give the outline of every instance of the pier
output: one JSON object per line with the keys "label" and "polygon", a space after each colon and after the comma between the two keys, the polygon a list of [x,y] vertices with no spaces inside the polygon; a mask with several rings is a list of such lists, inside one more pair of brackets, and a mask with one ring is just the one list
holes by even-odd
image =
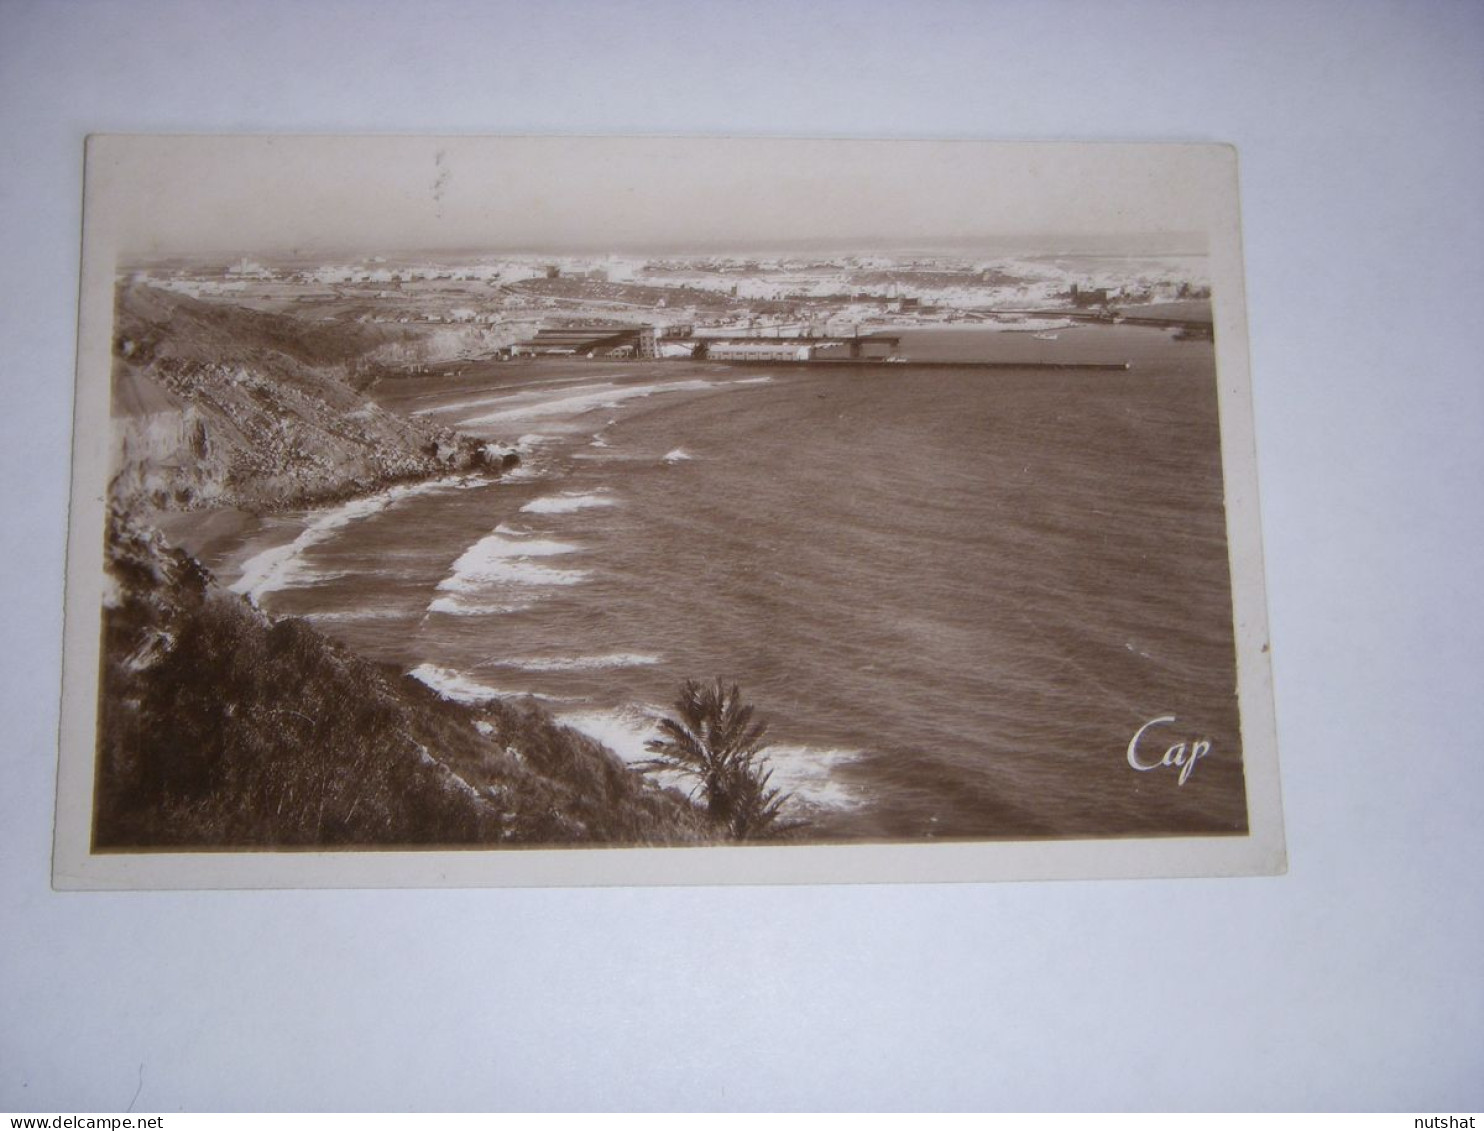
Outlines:
{"label": "pier", "polygon": [[[506,356],[513,358],[564,357],[611,360],[683,360],[704,363],[759,366],[872,367],[901,364],[919,368],[945,369],[1057,371],[1128,371],[1130,363],[1038,360],[920,360],[894,356],[903,336],[888,332],[848,335],[727,332],[697,334],[688,325],[682,333],[667,335],[661,327],[645,325],[542,327],[534,336],[509,347]],[[1127,321],[1196,328],[1200,324],[1174,318],[1140,318]],[[1085,321],[1109,321],[1108,316],[1059,312],[1060,316]]]}
{"label": "pier", "polygon": [[690,340],[707,344],[708,348],[723,348],[727,345],[772,345],[784,348],[848,345],[850,359],[870,360],[865,355],[866,348],[872,346],[884,347],[887,354],[893,352],[902,340],[899,335],[880,333],[850,336],[812,335],[756,335],[740,334],[699,335]]}
{"label": "pier", "polygon": [[815,358],[771,360],[757,359],[735,360],[712,360],[712,364],[735,366],[756,366],[769,367],[790,366],[802,368],[878,368],[893,369],[899,366],[904,369],[964,369],[998,371],[1028,370],[1035,371],[1130,371],[1130,362],[977,361],[971,360],[914,360],[890,361],[880,358],[855,358],[821,359]]}

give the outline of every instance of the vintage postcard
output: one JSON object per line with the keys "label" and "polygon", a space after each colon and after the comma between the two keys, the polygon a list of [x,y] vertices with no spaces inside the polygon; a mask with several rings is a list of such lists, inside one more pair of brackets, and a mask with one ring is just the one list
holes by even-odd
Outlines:
{"label": "vintage postcard", "polygon": [[1260,544],[1234,152],[1222,146],[730,139],[99,136],[89,140],[54,882],[60,888],[873,882],[1271,874],[1285,867]]}

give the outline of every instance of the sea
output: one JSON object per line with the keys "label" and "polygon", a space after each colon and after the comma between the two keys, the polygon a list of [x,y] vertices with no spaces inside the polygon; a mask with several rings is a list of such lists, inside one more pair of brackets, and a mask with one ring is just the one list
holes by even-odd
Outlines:
{"label": "sea", "polygon": [[[452,699],[535,697],[555,716],[635,764],[685,679],[734,681],[769,725],[766,761],[803,836],[821,841],[1220,835],[1247,829],[1213,345],[1149,327],[1080,324],[1046,335],[951,328],[902,331],[894,362],[843,366],[567,359],[468,363],[447,374],[382,381],[373,392],[383,407],[461,429],[521,458],[515,471],[410,484],[331,508],[270,517],[194,546],[219,577],[272,615],[302,617],[367,657],[396,666]],[[1128,363],[1127,370],[1020,367],[1046,362]]]}

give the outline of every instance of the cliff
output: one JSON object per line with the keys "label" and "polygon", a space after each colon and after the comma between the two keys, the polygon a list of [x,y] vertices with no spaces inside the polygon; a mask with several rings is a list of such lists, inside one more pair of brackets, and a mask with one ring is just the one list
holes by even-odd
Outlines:
{"label": "cliff", "polygon": [[381,410],[360,391],[405,334],[395,329],[351,323],[317,322],[200,301],[142,285],[119,288],[115,317],[113,389],[114,500],[178,511],[225,505],[258,510],[311,504],[370,491],[392,482],[485,465],[487,456],[477,441]]}

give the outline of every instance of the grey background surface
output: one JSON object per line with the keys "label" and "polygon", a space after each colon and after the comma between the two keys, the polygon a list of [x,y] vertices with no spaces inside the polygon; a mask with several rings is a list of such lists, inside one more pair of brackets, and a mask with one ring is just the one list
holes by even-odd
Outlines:
{"label": "grey background surface", "polygon": [[[661,1108],[1387,1108],[1441,1111],[1484,1108],[1484,834],[1480,485],[1484,483],[1484,389],[1479,366],[1484,137],[1484,9],[1475,4],[783,3],[736,4],[0,3],[0,326],[4,659],[0,802],[0,1108],[14,1110]],[[886,887],[57,895],[49,886],[83,139],[88,131],[299,132],[626,133],[1227,141],[1241,150],[1251,347],[1290,874],[1280,879]]]}

